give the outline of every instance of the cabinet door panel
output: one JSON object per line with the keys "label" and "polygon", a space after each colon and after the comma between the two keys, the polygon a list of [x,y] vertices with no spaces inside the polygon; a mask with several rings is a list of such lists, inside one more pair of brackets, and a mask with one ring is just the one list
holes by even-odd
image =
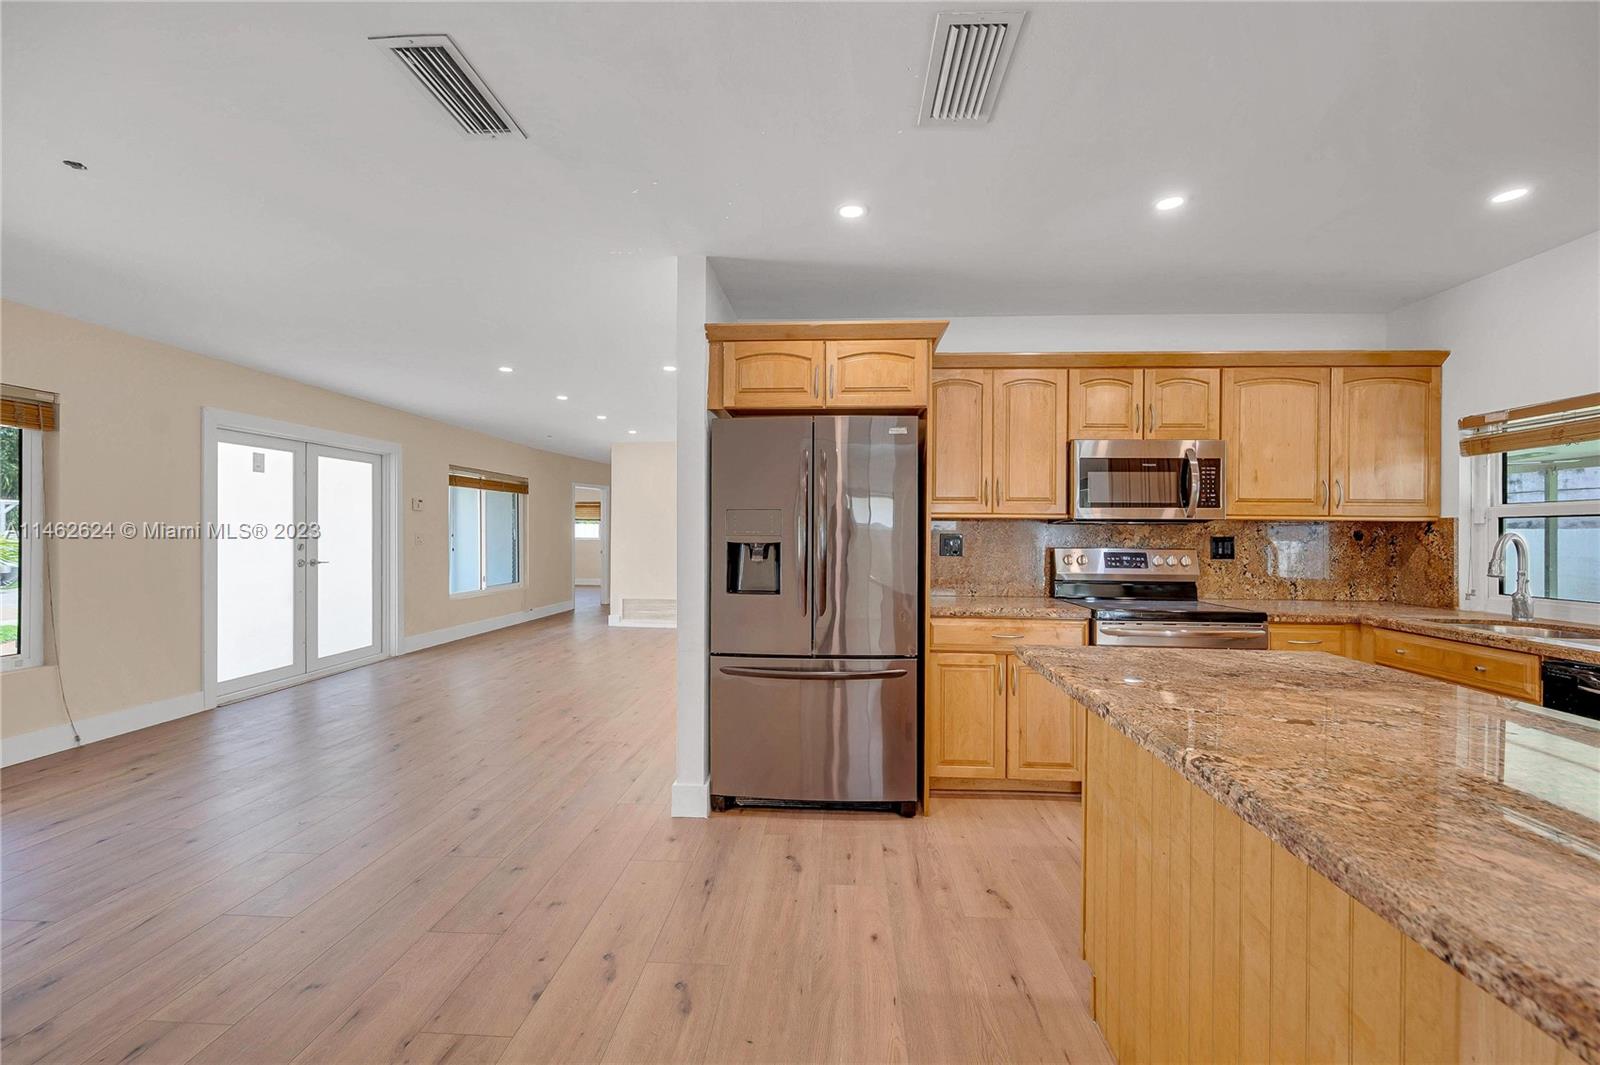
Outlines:
{"label": "cabinet door panel", "polygon": [[928,406],[929,343],[922,340],[892,341],[826,341],[826,405],[830,408],[919,409]]}
{"label": "cabinet door panel", "polygon": [[1149,439],[1216,439],[1220,434],[1220,371],[1215,369],[1145,370],[1145,437]]}
{"label": "cabinet door panel", "polygon": [[771,409],[822,408],[821,377],[823,358],[823,341],[739,341],[723,343],[723,374],[725,406],[729,409]]}
{"label": "cabinet door panel", "polygon": [[1332,442],[1333,514],[1344,516],[1395,516],[1425,518],[1438,517],[1440,464],[1440,372],[1438,368],[1400,367],[1392,368],[1334,368],[1332,375]]}
{"label": "cabinet door panel", "polygon": [[998,370],[993,372],[993,491],[994,513],[1066,515],[1067,374],[1063,371]]}
{"label": "cabinet door panel", "polygon": [[1138,439],[1143,435],[1144,370],[1136,369],[1108,369],[1070,370],[1071,393],[1069,403],[1071,438]]}
{"label": "cabinet door panel", "polygon": [[1011,656],[1009,663],[1007,774],[1009,779],[1070,781],[1082,779],[1083,708],[1064,692],[1038,673]]}
{"label": "cabinet door panel", "polygon": [[1247,516],[1297,517],[1329,514],[1329,417],[1330,370],[1324,368],[1224,369],[1222,428],[1227,447],[1227,509],[1230,517]]}
{"label": "cabinet door panel", "polygon": [[927,736],[927,770],[929,777],[1004,778],[1006,771],[1006,724],[1002,666],[1007,656],[988,654],[934,653],[927,656],[927,711],[925,725]]}
{"label": "cabinet door panel", "polygon": [[992,371],[935,371],[932,382],[930,462],[930,510],[933,515],[987,513],[993,508],[990,490],[992,433],[990,400]]}

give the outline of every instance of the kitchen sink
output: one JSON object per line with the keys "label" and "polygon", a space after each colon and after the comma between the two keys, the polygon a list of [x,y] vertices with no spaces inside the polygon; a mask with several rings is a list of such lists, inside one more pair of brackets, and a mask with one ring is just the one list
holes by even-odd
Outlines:
{"label": "kitchen sink", "polygon": [[1600,643],[1600,634],[1593,631],[1565,628],[1532,623],[1507,622],[1483,620],[1450,620],[1442,623],[1450,626],[1490,631],[1501,634],[1537,638]]}

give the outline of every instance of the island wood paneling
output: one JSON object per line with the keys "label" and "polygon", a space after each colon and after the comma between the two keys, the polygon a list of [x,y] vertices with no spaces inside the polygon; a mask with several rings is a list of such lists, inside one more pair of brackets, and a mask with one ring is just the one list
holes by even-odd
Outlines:
{"label": "island wood paneling", "polygon": [[1083,948],[1093,974],[1091,1003],[1095,1018],[1120,1062],[1510,1062],[1567,1065],[1582,1060],[1217,802],[1092,712],[1087,712],[1083,875]]}

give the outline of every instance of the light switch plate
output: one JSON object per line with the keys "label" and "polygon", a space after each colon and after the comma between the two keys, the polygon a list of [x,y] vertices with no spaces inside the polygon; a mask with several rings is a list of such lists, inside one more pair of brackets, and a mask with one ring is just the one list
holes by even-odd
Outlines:
{"label": "light switch plate", "polygon": [[955,533],[940,533],[938,540],[938,554],[943,557],[960,557],[963,553],[963,538],[961,534]]}
{"label": "light switch plate", "polygon": [[411,500],[411,510],[419,512],[423,510],[423,499],[420,497],[413,497]]}

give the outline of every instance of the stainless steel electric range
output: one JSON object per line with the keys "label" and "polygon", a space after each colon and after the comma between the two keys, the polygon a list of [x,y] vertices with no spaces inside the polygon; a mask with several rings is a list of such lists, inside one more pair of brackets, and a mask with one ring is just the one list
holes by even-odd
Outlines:
{"label": "stainless steel electric range", "polygon": [[1268,647],[1267,614],[1198,600],[1199,561],[1191,552],[1177,549],[1091,548],[1052,548],[1049,553],[1053,597],[1083,606],[1091,612],[1091,643],[1110,646],[1263,649]]}

